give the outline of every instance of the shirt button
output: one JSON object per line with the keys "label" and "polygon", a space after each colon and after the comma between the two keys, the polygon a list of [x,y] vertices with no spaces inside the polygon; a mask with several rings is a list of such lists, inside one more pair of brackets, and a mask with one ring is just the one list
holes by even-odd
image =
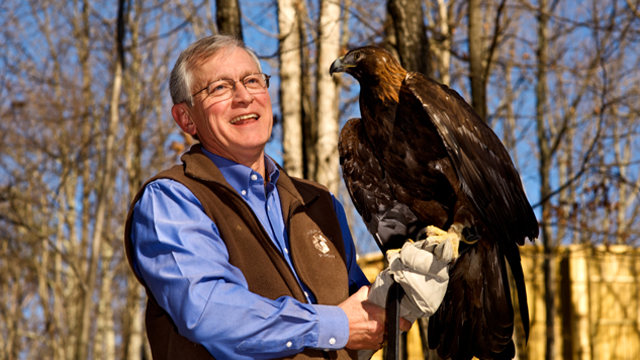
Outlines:
{"label": "shirt button", "polygon": [[305,290],[304,292],[305,295],[308,299],[309,296],[307,292]]}
{"label": "shirt button", "polygon": [[288,254],[289,253],[287,248],[284,248],[284,252]]}
{"label": "shirt button", "polygon": [[331,338],[329,341],[329,342],[330,345],[334,345],[336,343],[336,339],[335,338]]}
{"label": "shirt button", "polygon": [[242,190],[241,193],[244,197],[247,193],[246,190]]}
{"label": "shirt button", "polygon": [[286,344],[286,345],[289,349],[292,345],[292,342],[290,341],[289,340]]}
{"label": "shirt button", "polygon": [[251,176],[251,180],[255,181],[259,178],[258,177],[256,174],[252,174]]}

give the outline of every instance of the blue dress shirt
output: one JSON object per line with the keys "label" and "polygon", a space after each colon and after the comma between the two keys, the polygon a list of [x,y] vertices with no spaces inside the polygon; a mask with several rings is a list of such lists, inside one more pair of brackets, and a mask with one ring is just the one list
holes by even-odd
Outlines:
{"label": "blue dress shirt", "polygon": [[[287,296],[272,300],[250,292],[246,281],[241,271],[229,263],[228,252],[215,224],[204,212],[200,203],[184,185],[169,179],[161,179],[148,184],[141,199],[134,206],[131,236],[134,250],[133,259],[135,271],[143,278],[161,307],[166,310],[178,328],[179,333],[194,342],[202,344],[217,359],[265,359],[291,355],[302,351],[305,347],[334,350],[343,348],[347,342],[349,333],[347,316],[339,307],[315,304],[315,300],[304,284],[300,283],[307,296],[307,304]],[[295,273],[288,250],[288,238],[284,223],[276,182],[280,174],[272,160],[265,156],[265,165],[269,178],[265,187],[262,175],[245,166],[215,155],[202,149],[219,169],[229,184],[242,196],[258,218]],[[342,205],[333,197],[334,209],[338,217],[345,245],[350,289],[370,284],[356,263],[356,252]]]}

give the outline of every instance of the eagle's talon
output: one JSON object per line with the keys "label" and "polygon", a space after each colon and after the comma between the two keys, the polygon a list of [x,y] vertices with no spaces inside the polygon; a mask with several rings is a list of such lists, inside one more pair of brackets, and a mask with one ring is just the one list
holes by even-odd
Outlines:
{"label": "eagle's talon", "polygon": [[438,236],[442,236],[448,234],[445,231],[435,226],[431,225],[430,225],[426,227],[427,237]]}
{"label": "eagle's talon", "polygon": [[459,255],[459,244],[462,238],[462,235],[460,230],[458,224],[453,224],[447,232],[437,227],[433,226],[427,226],[427,235],[426,244],[438,244],[444,241],[448,240],[451,242],[453,251],[453,260],[457,259]]}

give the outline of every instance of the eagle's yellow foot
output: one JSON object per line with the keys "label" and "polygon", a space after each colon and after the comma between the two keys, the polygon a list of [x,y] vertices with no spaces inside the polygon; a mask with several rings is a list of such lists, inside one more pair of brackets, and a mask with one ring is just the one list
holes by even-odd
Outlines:
{"label": "eagle's yellow foot", "polygon": [[453,259],[457,259],[459,255],[459,242],[463,239],[462,232],[463,227],[460,224],[454,223],[447,232],[437,227],[431,225],[426,227],[426,233],[427,237],[426,242],[427,244],[440,243],[446,240],[450,240],[452,245],[453,253]]}

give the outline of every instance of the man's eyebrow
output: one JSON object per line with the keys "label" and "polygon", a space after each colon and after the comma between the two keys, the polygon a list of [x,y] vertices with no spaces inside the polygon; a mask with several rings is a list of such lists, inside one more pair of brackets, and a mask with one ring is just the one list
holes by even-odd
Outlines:
{"label": "man's eyebrow", "polygon": [[[219,80],[235,80],[229,75],[222,75],[208,81],[207,84],[210,84]],[[242,74],[238,80],[237,78],[238,81],[243,79],[248,76],[254,74],[258,74],[261,72],[260,71],[256,69],[257,70],[252,70],[244,72],[243,75]]]}

